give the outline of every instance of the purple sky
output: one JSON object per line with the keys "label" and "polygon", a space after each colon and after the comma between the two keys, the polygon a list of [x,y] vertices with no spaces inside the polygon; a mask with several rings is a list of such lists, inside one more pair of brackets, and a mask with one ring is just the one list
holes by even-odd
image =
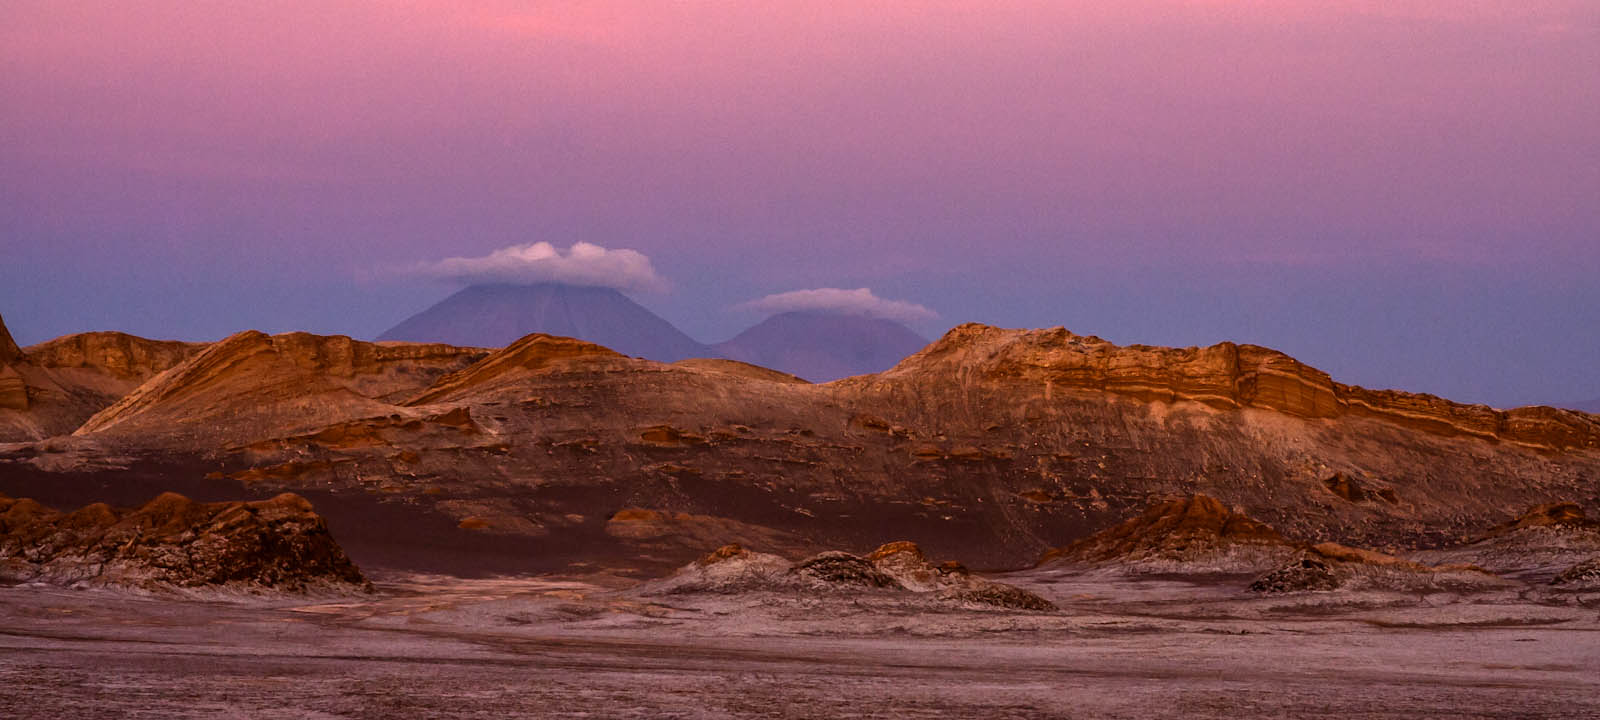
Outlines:
{"label": "purple sky", "polygon": [[966,319],[1012,326],[1060,325],[1120,342],[1204,344],[1227,339],[1273,345],[1348,381],[1502,405],[1600,398],[1600,3],[1589,0],[1212,0],[777,2],[87,2],[0,0],[0,311],[22,343],[93,328],[208,340],[245,327],[374,335],[454,289],[401,271],[422,263],[541,241],[638,249],[672,287],[634,296],[704,342],[724,340],[759,317],[733,307],[768,294],[818,287],[859,288],[933,308],[941,317],[916,327],[929,336]]}

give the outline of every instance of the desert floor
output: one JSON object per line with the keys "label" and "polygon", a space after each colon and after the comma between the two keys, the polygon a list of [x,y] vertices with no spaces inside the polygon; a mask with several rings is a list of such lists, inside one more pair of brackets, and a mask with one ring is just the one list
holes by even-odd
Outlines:
{"label": "desert floor", "polygon": [[476,580],[397,574],[379,577],[377,594],[359,597],[162,596],[30,586],[0,588],[0,718],[385,718],[389,717],[798,718],[1231,718],[1577,718],[1600,717],[1600,596],[1523,590],[1473,596],[1329,593],[1253,598],[1231,579],[1205,581],[1036,572],[1000,577],[1058,601],[1061,614],[957,608],[894,594],[651,596],[647,587],[608,576]]}

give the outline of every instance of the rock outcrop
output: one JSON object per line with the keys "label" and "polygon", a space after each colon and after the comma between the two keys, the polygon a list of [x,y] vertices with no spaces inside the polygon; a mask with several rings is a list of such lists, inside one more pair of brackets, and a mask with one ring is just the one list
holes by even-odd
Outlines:
{"label": "rock outcrop", "polygon": [[22,358],[22,351],[16,343],[4,322],[4,318],[0,315],[0,365],[7,365]]}
{"label": "rock outcrop", "polygon": [[1600,589],[1600,556],[1579,563],[1558,574],[1552,581],[1553,585],[1576,589]]}
{"label": "rock outcrop", "polygon": [[1493,572],[1539,582],[1589,558],[1600,556],[1600,521],[1591,520],[1580,505],[1567,501],[1537,506],[1511,520],[1493,527],[1482,536],[1464,544],[1410,553],[1409,558],[1425,563],[1470,564]]}
{"label": "rock outcrop", "polygon": [[1512,584],[1481,568],[1468,565],[1429,566],[1373,551],[1349,547],[1335,543],[1322,543],[1310,547],[1290,562],[1259,577],[1248,587],[1253,593],[1266,594],[1344,590],[1366,590],[1407,592],[1430,591],[1471,592],[1506,587]]}
{"label": "rock outcrop", "polygon": [[203,343],[152,340],[118,332],[89,332],[65,336],[27,348],[27,356],[31,364],[62,371],[85,371],[131,384],[122,387],[121,394],[199,353],[207,346]]}
{"label": "rock outcrop", "polygon": [[1255,571],[1264,565],[1275,564],[1296,551],[1295,547],[1271,527],[1235,511],[1204,494],[1155,504],[1138,516],[1064,547],[1044,554],[1041,563],[1066,563],[1113,567],[1124,570],[1144,572],[1222,573]]}
{"label": "rock outcrop", "polygon": [[14,499],[0,495],[0,580],[8,582],[44,582],[73,586],[113,586],[154,590],[174,588],[218,588],[293,591],[351,591],[369,588],[367,581],[332,538],[324,522],[304,498],[290,494],[255,502],[198,503],[168,492],[133,510],[118,510],[104,504],[92,504],[70,513],[57,512],[28,499]]}
{"label": "rock outcrop", "polygon": [[1019,331],[968,323],[957,328],[881,377],[863,379],[866,384],[903,376],[937,374],[998,379],[1041,387],[1047,395],[1054,391],[1087,390],[1110,393],[1149,402],[1194,402],[1225,410],[1258,408],[1304,418],[1370,417],[1421,432],[1447,436],[1468,436],[1551,449],[1600,448],[1600,420],[1582,413],[1544,407],[1497,410],[1480,405],[1463,405],[1428,395],[1385,390],[1375,391],[1334,382],[1329,375],[1272,349],[1226,342],[1203,348],[1169,348],[1138,345],[1118,346],[1096,337],[1075,335],[1061,328]]}
{"label": "rock outcrop", "polygon": [[28,410],[28,395],[26,385],[20,374],[11,365],[24,359],[22,352],[13,339],[4,323],[3,317],[0,317],[0,410]]}
{"label": "rock outcrop", "polygon": [[956,562],[933,567],[915,543],[902,541],[885,544],[864,557],[841,551],[826,551],[791,564],[779,556],[749,551],[738,545],[726,545],[678,570],[672,576],[646,585],[646,594],[793,592],[844,594],[876,592],[930,598],[938,602],[1042,612],[1058,610],[1052,602],[1021,588],[976,577]]}

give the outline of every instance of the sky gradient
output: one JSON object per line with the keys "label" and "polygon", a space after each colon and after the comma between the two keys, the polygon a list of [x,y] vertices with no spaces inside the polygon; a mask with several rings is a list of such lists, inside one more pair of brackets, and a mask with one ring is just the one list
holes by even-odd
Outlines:
{"label": "sky gradient", "polygon": [[0,0],[0,312],[23,344],[82,330],[117,329],[149,336],[210,340],[244,328],[375,335],[456,289],[408,268],[540,242],[638,250],[668,284],[632,295],[703,342],[722,341],[760,318],[749,301],[805,288],[863,288],[937,312],[914,327],[928,336],[967,319],[1009,326],[1060,326],[1119,342],[1182,345],[1230,340],[1275,346],[1350,383],[1424,391],[1498,406],[1600,398],[1600,6],[1590,0],[1235,0],[771,2],[220,2]]}

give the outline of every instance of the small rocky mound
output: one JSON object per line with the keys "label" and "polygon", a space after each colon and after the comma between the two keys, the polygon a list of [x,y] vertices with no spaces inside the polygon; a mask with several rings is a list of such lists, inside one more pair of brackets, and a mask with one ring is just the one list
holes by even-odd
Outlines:
{"label": "small rocky mound", "polygon": [[1552,581],[1552,585],[1579,587],[1593,587],[1600,588],[1600,558],[1595,558],[1578,564],[1557,575]]}
{"label": "small rocky mound", "polygon": [[1042,612],[1055,611],[1056,606],[1044,598],[1017,587],[974,577],[959,563],[946,563],[936,566],[928,562],[918,545],[905,541],[886,544],[864,557],[840,551],[824,552],[792,564],[775,555],[750,551],[738,545],[724,546],[646,588],[647,594],[777,592],[872,593],[928,595],[939,601]]}
{"label": "small rocky mound", "polygon": [[1577,530],[1600,531],[1600,521],[1590,520],[1580,505],[1569,502],[1559,502],[1537,506],[1515,519],[1492,529],[1486,534],[1486,538],[1500,537],[1522,530],[1533,528],[1548,528],[1562,530]]}
{"label": "small rocky mound", "polygon": [[1113,565],[1139,572],[1227,573],[1255,571],[1279,563],[1294,553],[1294,547],[1271,527],[1230,509],[1217,500],[1203,494],[1154,505],[1137,517],[1046,554],[1040,562],[1061,562],[1100,565]]}
{"label": "small rocky mound", "polygon": [[1340,580],[1331,565],[1319,557],[1307,555],[1279,568],[1271,571],[1254,581],[1249,587],[1252,592],[1268,594],[1309,591],[1324,591],[1338,589]]}
{"label": "small rocky mound", "polygon": [[224,587],[240,589],[301,592],[311,590],[349,591],[371,589],[369,584],[332,537],[323,521],[308,501],[291,493],[256,502],[197,503],[175,493],[164,493],[137,509],[121,510],[97,503],[70,513],[58,512],[29,499],[14,499],[0,495],[0,582],[45,582],[70,586],[111,586],[149,589]]}
{"label": "small rocky mound", "polygon": [[1511,575],[1528,581],[1545,582],[1561,571],[1600,553],[1600,523],[1587,517],[1582,507],[1575,503],[1561,502],[1537,506],[1516,518],[1492,528],[1481,537],[1461,546],[1415,552],[1409,557],[1427,563],[1462,563],[1480,566],[1493,572]]}
{"label": "small rocky mound", "polygon": [[1428,566],[1373,551],[1350,547],[1334,543],[1323,543],[1307,548],[1294,560],[1257,578],[1249,587],[1252,592],[1267,594],[1339,590],[1444,591],[1462,591],[1486,589],[1506,583],[1480,568],[1463,565]]}
{"label": "small rocky mound", "polygon": [[830,586],[849,586],[894,589],[904,589],[903,585],[866,559],[842,551],[832,551],[819,554],[798,563],[789,570],[791,574],[821,582]]}

